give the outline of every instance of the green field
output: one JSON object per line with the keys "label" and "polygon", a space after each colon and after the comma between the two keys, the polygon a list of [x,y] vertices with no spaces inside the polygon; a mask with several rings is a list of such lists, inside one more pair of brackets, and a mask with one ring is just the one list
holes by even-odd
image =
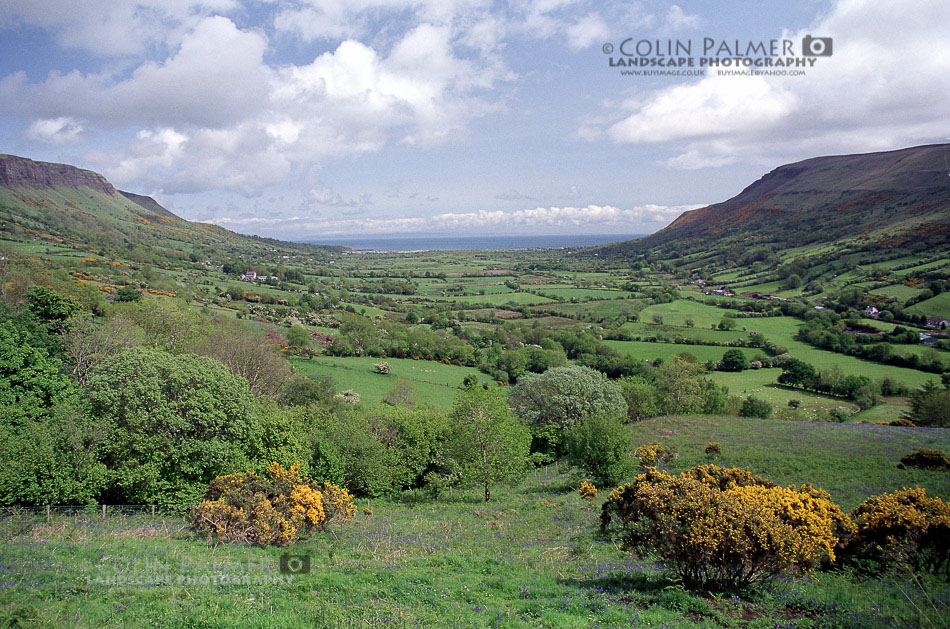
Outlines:
{"label": "green field", "polygon": [[801,408],[813,417],[818,409],[828,410],[840,407],[848,408],[850,412],[857,412],[857,407],[848,400],[787,387],[777,384],[776,379],[782,372],[778,367],[738,372],[712,372],[706,376],[717,384],[728,387],[730,395],[735,395],[744,398],[750,395],[768,402],[778,409],[787,407],[789,399],[801,400]]}
{"label": "green field", "polygon": [[918,303],[908,308],[908,312],[924,315],[928,317],[938,317],[950,319],[950,292],[945,292],[926,300]]}
{"label": "green field", "polygon": [[589,298],[594,300],[609,299],[615,299],[622,296],[627,298],[631,294],[625,291],[587,288],[561,287],[551,287],[540,285],[537,290],[546,295],[551,295],[564,300]]}
{"label": "green field", "polygon": [[900,419],[910,408],[910,400],[906,398],[884,398],[881,403],[871,408],[861,412],[853,416],[850,421],[888,422]]}
{"label": "green field", "polygon": [[687,300],[676,300],[672,302],[647,306],[640,314],[640,322],[651,323],[655,314],[663,316],[663,324],[667,325],[684,326],[686,319],[692,319],[696,327],[709,328],[714,324],[718,324],[727,313],[737,312]]}
{"label": "green field", "polygon": [[715,343],[727,343],[748,337],[748,333],[738,330],[716,330],[708,328],[696,327],[691,328],[664,324],[660,325],[640,320],[635,322],[627,322],[623,324],[622,330],[632,335],[643,337],[685,338]]}
{"label": "green field", "polygon": [[[684,353],[688,353],[696,357],[700,362],[720,360],[725,352],[732,348],[701,345],[693,345],[674,343],[657,343],[637,341],[605,341],[606,344],[625,355],[651,361],[658,358],[666,361],[673,356]],[[758,349],[746,348],[737,348],[750,359],[763,352]]]}
{"label": "green field", "polygon": [[[488,377],[474,368],[461,367],[429,361],[408,359],[357,357],[316,357],[311,360],[305,359],[292,359],[291,362],[300,375],[330,375],[337,384],[337,391],[354,390],[359,393],[361,402],[370,404],[379,403],[392,388],[397,379],[406,378],[413,383],[421,400],[443,408],[451,407],[456,388],[461,384],[466,375],[474,374],[484,381],[488,381]],[[390,375],[382,375],[375,372],[374,364],[385,361],[391,365]]]}
{"label": "green field", "polygon": [[889,297],[893,297],[901,302],[905,302],[910,299],[917,296],[923,289],[908,286],[901,284],[893,284],[877,289],[872,289],[869,293],[883,295]]}
{"label": "green field", "polygon": [[800,324],[798,320],[791,317],[764,317],[740,319],[740,325],[761,333],[767,338],[787,348],[790,354],[794,357],[814,365],[818,369],[826,369],[836,366],[846,374],[852,373],[865,375],[874,380],[890,377],[911,387],[920,387],[929,380],[935,379],[935,375],[916,370],[881,364],[834,352],[818,349],[793,338]]}

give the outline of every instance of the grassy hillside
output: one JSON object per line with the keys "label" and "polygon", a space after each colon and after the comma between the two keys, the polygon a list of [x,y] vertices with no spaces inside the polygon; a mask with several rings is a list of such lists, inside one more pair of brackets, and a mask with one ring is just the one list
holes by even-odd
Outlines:
{"label": "grassy hillside", "polygon": [[682,248],[690,243],[715,240],[770,243],[790,247],[812,242],[825,242],[841,239],[873,238],[890,244],[930,238],[945,244],[950,238],[950,182],[946,174],[945,159],[950,145],[929,145],[879,153],[820,157],[782,166],[768,173],[729,200],[685,213],[664,229],[646,238],[601,248],[602,254],[626,254],[658,247]]}
{"label": "grassy hillside", "polygon": [[205,259],[223,247],[247,255],[262,256],[279,248],[286,252],[311,254],[341,249],[323,248],[240,235],[215,225],[185,221],[167,210],[150,197],[118,191],[99,174],[68,165],[39,162],[11,155],[0,155],[0,239],[16,242],[29,243],[38,241],[76,248],[81,251],[151,262]]}
{"label": "grassy hillside", "polygon": [[[597,520],[604,493],[589,505],[575,493],[582,476],[573,469],[552,467],[535,470],[520,486],[498,491],[492,503],[482,503],[475,492],[457,492],[437,501],[412,491],[390,499],[359,500],[362,511],[354,522],[296,544],[289,552],[309,559],[311,570],[288,578],[277,570],[284,549],[223,545],[211,547],[184,528],[181,518],[168,514],[101,514],[94,510],[74,516],[18,513],[0,520],[0,553],[5,561],[4,587],[0,589],[0,618],[5,623],[96,626],[169,626],[268,627],[384,625],[401,626],[576,627],[580,626],[731,627],[741,626],[852,627],[929,626],[934,617],[918,585],[895,578],[854,577],[847,571],[822,572],[815,578],[791,578],[737,595],[686,592],[662,574],[652,560],[631,558],[598,532]],[[706,441],[720,441],[723,452],[717,463],[744,466],[782,483],[814,482],[849,509],[871,493],[920,484],[936,495],[950,496],[946,473],[897,470],[896,459],[907,450],[924,444],[950,448],[950,438],[932,430],[693,417],[656,419],[631,426],[636,442],[660,441],[680,452],[669,468],[675,471],[710,460],[701,452]],[[925,576],[921,582],[932,599],[947,600],[948,584]]]}

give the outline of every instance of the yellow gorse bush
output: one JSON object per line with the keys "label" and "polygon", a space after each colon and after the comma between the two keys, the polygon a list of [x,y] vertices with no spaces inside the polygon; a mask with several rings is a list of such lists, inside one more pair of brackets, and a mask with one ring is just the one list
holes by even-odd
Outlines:
{"label": "yellow gorse bush", "polygon": [[854,528],[847,516],[830,499],[828,494],[809,485],[783,488],[743,470],[704,465],[675,476],[652,468],[639,475],[635,481],[614,489],[604,505],[601,520],[603,529],[616,520],[623,528],[623,548],[640,553],[655,552],[668,567],[690,586],[716,589],[742,586],[766,576],[795,568],[807,570],[822,560],[835,561],[834,549],[841,536],[851,533]]}
{"label": "yellow gorse bush", "polygon": [[909,567],[914,570],[926,569],[936,573],[950,576],[950,504],[935,496],[927,496],[924,488],[916,487],[870,497],[851,513],[858,530],[847,546],[847,552],[857,557],[878,562],[883,567]]}
{"label": "yellow gorse bush", "polygon": [[596,498],[598,490],[594,484],[586,480],[580,484],[578,491],[579,495],[586,500],[592,500]]}
{"label": "yellow gorse bush", "polygon": [[356,506],[347,490],[328,483],[319,485],[299,474],[299,465],[295,464],[286,469],[276,463],[271,463],[263,477],[248,472],[217,477],[210,484],[204,500],[196,507],[191,516],[192,527],[207,534],[209,539],[216,538],[226,542],[248,543],[262,546],[273,545],[285,545],[295,542],[303,533],[323,529],[332,520],[347,522],[356,514]]}
{"label": "yellow gorse bush", "polygon": [[652,443],[637,447],[635,451],[635,455],[639,461],[642,468],[655,467],[657,464],[671,460],[675,455],[675,453],[659,443]]}

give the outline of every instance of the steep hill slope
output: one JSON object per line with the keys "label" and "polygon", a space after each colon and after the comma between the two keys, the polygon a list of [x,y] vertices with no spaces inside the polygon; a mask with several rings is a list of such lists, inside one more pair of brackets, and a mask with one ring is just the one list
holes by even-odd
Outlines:
{"label": "steep hill slope", "polygon": [[864,237],[895,244],[922,239],[946,243],[950,235],[950,145],[944,144],[865,154],[818,157],[776,168],[729,200],[684,213],[664,229],[646,238],[605,248],[616,253],[643,251],[651,248],[710,246],[732,242],[767,242],[788,248],[812,242]]}
{"label": "steep hill slope", "polygon": [[118,190],[100,174],[65,164],[46,163],[10,155],[0,155],[0,238],[34,240],[87,246],[99,251],[133,259],[147,260],[153,256],[185,258],[204,257],[207,250],[226,247],[234,253],[251,253],[276,248],[309,254],[336,249],[290,243],[237,234],[218,226],[187,221],[178,217],[149,197]]}

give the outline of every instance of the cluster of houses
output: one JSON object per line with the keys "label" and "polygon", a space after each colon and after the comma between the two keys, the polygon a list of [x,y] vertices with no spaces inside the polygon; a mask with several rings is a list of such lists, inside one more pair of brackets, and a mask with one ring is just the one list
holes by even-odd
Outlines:
{"label": "cluster of houses", "polygon": [[745,293],[741,293],[740,296],[745,298],[761,300],[772,301],[783,301],[788,302],[792,301],[791,299],[779,297],[775,295],[769,293],[755,292],[749,292]]}
{"label": "cluster of houses", "polygon": [[261,275],[259,277],[255,271],[248,271],[241,275],[239,279],[252,282],[257,281],[266,281],[270,280],[279,281],[279,277],[275,276]]}
{"label": "cluster of houses", "polygon": [[703,293],[709,295],[725,296],[728,297],[734,296],[733,292],[727,289],[728,288],[724,285],[710,291],[708,290]]}
{"label": "cluster of houses", "polygon": [[929,317],[927,320],[927,327],[944,330],[950,328],[950,320],[945,319],[940,317]]}

